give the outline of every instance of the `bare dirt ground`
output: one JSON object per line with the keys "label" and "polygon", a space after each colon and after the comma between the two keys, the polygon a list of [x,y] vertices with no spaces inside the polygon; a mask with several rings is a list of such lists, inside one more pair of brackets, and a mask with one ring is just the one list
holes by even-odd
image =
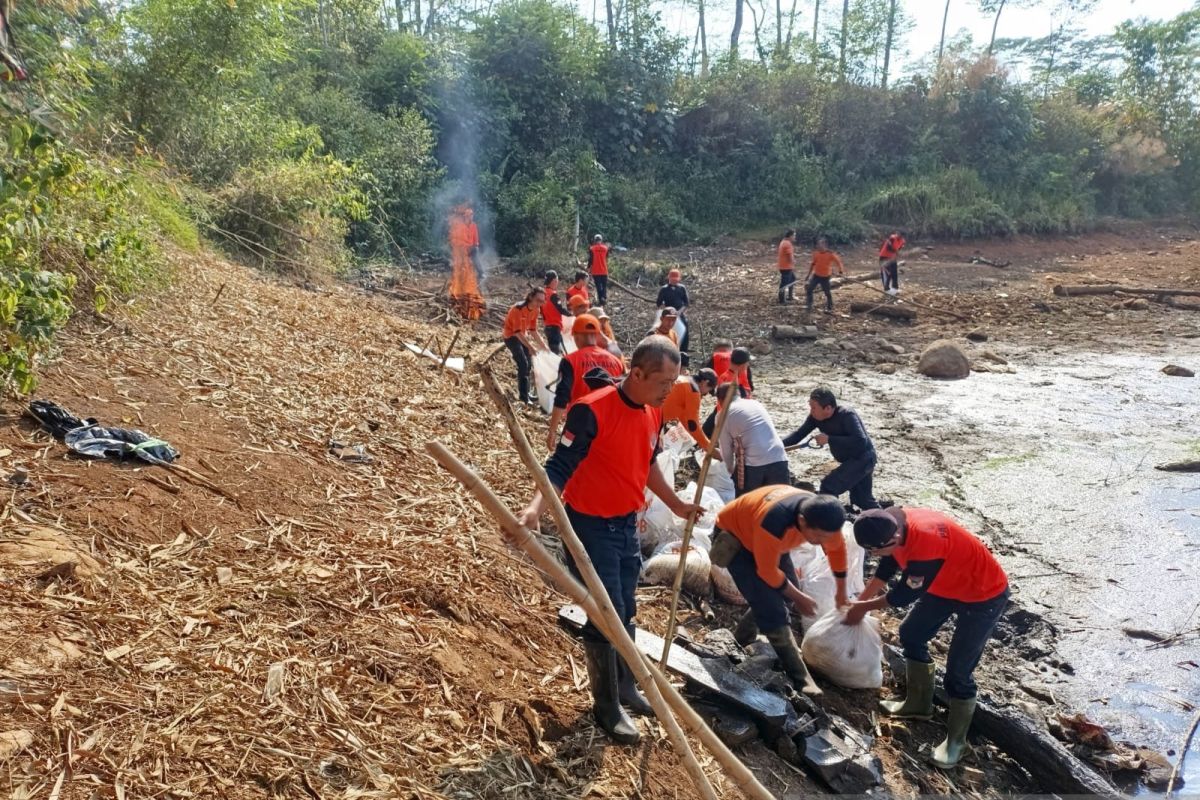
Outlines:
{"label": "bare dirt ground", "polygon": [[[404,350],[403,342],[445,348],[453,335],[436,300],[422,294],[372,295],[342,284],[313,291],[286,286],[214,257],[179,256],[177,288],[118,318],[74,321],[36,395],[108,424],[135,427],[169,440],[204,480],[154,467],[79,460],[7,401],[0,436],[0,477],[8,478],[0,519],[0,730],[28,731],[33,741],[0,764],[0,786],[12,796],[435,797],[691,797],[693,792],[660,730],[645,724],[646,746],[633,750],[610,747],[590,723],[581,651],[554,622],[562,598],[505,546],[488,518],[422,452],[425,440],[439,438],[476,467],[513,508],[524,500],[530,485],[474,378],[456,376]],[[973,317],[964,323],[924,313],[910,326],[839,314],[813,321],[834,344],[780,345],[755,368],[781,399],[804,363],[848,374],[877,370],[863,341],[881,335],[911,351],[930,339],[984,327],[997,339],[1047,349],[1196,336],[1200,314],[1175,310],[1113,311],[1114,298],[1053,299],[1051,281],[1119,280],[1150,285],[1200,285],[1200,263],[1186,230],[1140,230],[1073,241],[942,246],[907,260],[904,297]],[[764,337],[772,322],[799,322],[797,308],[775,306],[771,245],[727,243],[713,248],[634,254],[650,274],[681,263],[694,298],[695,351],[718,335],[747,342]],[[947,777],[920,765],[918,752],[942,734],[935,724],[881,727],[877,747],[892,794],[1036,791],[1037,781],[983,742],[972,772]],[[819,790],[811,780],[757,744],[742,753],[772,791],[786,797]],[[648,307],[616,291],[610,309],[622,340],[634,341],[650,323]],[[874,698],[829,688],[828,706],[874,732]],[[477,362],[493,350],[499,332],[486,325],[461,335],[454,352]],[[665,593],[646,589],[641,623],[655,630],[665,624]],[[371,463],[344,462],[329,452],[330,441],[365,445]],[[518,292],[519,279],[496,275],[489,285],[498,302]],[[974,251],[1014,263],[1006,269],[960,263]],[[712,624],[691,608],[682,621],[699,639]],[[401,275],[402,286],[436,290],[439,276]],[[884,298],[860,285],[839,290],[835,300]],[[846,257],[850,273],[875,266],[866,250]],[[712,763],[707,765],[717,787],[732,794]],[[76,567],[46,572],[64,559]],[[545,424],[530,414],[530,433]]]}

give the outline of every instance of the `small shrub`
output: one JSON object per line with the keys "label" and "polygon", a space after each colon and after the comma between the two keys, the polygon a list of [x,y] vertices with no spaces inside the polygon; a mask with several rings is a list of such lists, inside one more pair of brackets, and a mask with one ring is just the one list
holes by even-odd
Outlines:
{"label": "small shrub", "polygon": [[229,184],[216,193],[215,224],[232,250],[254,258],[265,269],[306,280],[320,280],[340,272],[350,263],[345,241],[351,221],[364,218],[366,210],[354,171],[343,163],[331,158],[311,158],[297,161],[275,161],[240,170]]}

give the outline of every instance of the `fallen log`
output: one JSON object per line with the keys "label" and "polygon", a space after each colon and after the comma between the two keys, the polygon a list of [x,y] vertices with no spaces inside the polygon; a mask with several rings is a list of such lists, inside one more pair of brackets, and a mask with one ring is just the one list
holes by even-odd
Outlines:
{"label": "fallen log", "polygon": [[870,281],[880,279],[880,274],[878,271],[870,272],[838,277],[831,280],[830,285],[833,288],[849,284],[864,283]]}
{"label": "fallen log", "polygon": [[910,308],[891,303],[883,304],[864,302],[851,302],[850,307],[851,313],[867,313],[899,320],[912,321],[917,318],[917,312]]}
{"label": "fallen log", "polygon": [[[989,739],[1030,773],[1038,783],[1038,789],[1043,792],[1116,798],[1121,796],[1117,789],[1101,775],[1090,768],[1043,728],[1035,724],[1027,717],[1009,708],[996,705],[980,695],[971,729]],[[889,665],[896,676],[903,676],[906,670],[903,652],[894,646],[886,646],[884,653]],[[935,699],[939,705],[948,706],[948,697],[940,684],[945,672],[938,668],[939,679]]]}
{"label": "fallen log", "polygon": [[619,289],[642,301],[653,304],[656,304],[656,300],[640,293],[622,284],[610,276],[608,280],[609,285],[614,286]]}
{"label": "fallen log", "polygon": [[1060,297],[1115,294],[1119,292],[1138,295],[1164,297],[1171,296],[1181,296],[1200,297],[1200,290],[1182,289],[1133,287],[1117,284],[1077,285],[1060,285],[1054,286],[1053,291],[1055,295]]}
{"label": "fallen log", "polygon": [[1184,472],[1189,473],[1200,472],[1200,460],[1194,460],[1192,461],[1185,461],[1173,462],[1156,465],[1155,469],[1160,471],[1175,472]]}

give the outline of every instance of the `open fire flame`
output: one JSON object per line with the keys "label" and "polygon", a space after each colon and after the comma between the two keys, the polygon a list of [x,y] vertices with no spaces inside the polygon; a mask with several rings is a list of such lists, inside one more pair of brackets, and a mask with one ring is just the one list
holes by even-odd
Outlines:
{"label": "open fire flame", "polygon": [[479,287],[476,263],[480,241],[478,228],[474,220],[474,211],[469,205],[463,204],[452,208],[448,225],[452,272],[449,291],[451,303],[463,319],[470,321],[479,320],[486,309],[486,302]]}

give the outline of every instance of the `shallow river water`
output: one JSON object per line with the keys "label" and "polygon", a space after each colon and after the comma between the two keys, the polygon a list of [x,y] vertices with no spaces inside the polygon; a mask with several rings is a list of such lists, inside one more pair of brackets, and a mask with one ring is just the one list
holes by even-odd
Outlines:
{"label": "shallow river water", "polygon": [[[826,350],[817,344],[756,362],[756,396],[768,405],[782,434],[804,421],[809,389],[823,383],[860,411],[881,455],[876,475],[876,495],[949,511],[989,538],[1011,578],[1018,602],[1052,622],[1059,634],[1051,648],[1075,670],[1071,677],[1030,674],[1072,712],[1082,711],[1118,738],[1168,751],[1179,747],[1200,698],[1200,639],[1193,636],[1169,647],[1129,636],[1123,628],[1171,634],[1200,629],[1200,475],[1155,471],[1158,463],[1200,458],[1200,378],[1170,378],[1159,371],[1168,362],[1200,369],[1200,341],[1181,340],[1135,351],[1115,345],[1112,353],[1026,348],[1004,349],[1015,374],[974,373],[962,381],[933,381],[905,367],[889,377],[865,365],[833,366]],[[806,450],[792,456],[793,474],[815,480],[827,465],[827,452]],[[1187,793],[1200,790],[1200,753],[1193,752],[1186,763]]]}

